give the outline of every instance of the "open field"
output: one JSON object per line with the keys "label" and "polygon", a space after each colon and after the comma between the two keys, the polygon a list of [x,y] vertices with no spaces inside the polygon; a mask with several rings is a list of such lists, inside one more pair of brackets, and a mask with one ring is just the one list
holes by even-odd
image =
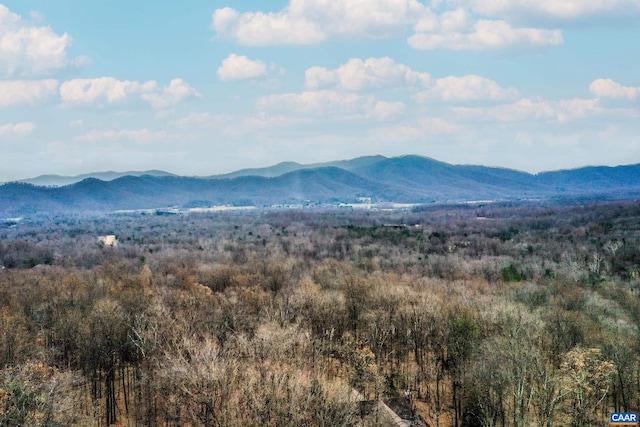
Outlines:
{"label": "open field", "polygon": [[[419,206],[403,211],[338,210],[323,212],[285,211],[194,212],[174,215],[122,214],[96,217],[60,216],[44,220],[12,219],[0,223],[0,425],[5,426],[248,426],[389,426],[387,413],[357,401],[382,399],[392,407],[406,398],[411,413],[402,418],[428,426],[606,426],[611,410],[636,411],[640,408],[639,326],[640,322],[640,202],[522,202]],[[116,236],[117,245],[99,243],[99,236]]]}

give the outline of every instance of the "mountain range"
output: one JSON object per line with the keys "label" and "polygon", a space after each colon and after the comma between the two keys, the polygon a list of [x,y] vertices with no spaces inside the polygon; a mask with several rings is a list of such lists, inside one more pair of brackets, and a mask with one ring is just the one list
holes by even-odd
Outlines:
{"label": "mountain range", "polygon": [[[409,155],[393,158],[378,156],[362,157],[350,160],[305,165],[292,162],[281,163],[267,168],[245,169],[229,174],[204,177],[183,177],[159,171],[120,173],[112,172],[86,175],[79,177],[62,177],[58,182],[54,176],[40,177],[24,182],[11,182],[0,186],[0,217],[4,217],[71,212],[109,212],[120,210],[138,209],[207,207],[227,204],[265,207],[274,205],[325,204],[353,203],[363,196],[377,202],[418,203],[582,197],[635,198],[640,197],[640,164],[614,167],[601,166],[532,174],[510,169],[481,166],[453,165],[422,156]],[[49,187],[63,182],[74,182],[56,187]],[[49,186],[35,185],[44,182]]]}
{"label": "mountain range", "polygon": [[139,171],[117,172],[111,171],[90,173],[73,176],[47,175],[41,175],[37,177],[15,181],[40,186],[48,186],[59,187],[73,184],[89,178],[94,178],[106,181],[111,181],[126,176],[141,176],[145,175],[156,176],[176,176],[167,172],[155,170],[151,170],[147,171]]}

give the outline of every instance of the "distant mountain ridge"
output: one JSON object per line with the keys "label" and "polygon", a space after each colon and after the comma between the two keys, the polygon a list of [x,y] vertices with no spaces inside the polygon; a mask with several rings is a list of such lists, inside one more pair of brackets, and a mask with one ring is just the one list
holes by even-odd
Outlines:
{"label": "distant mountain ridge", "polygon": [[167,172],[156,170],[151,170],[147,171],[139,171],[117,172],[111,171],[90,173],[73,176],[64,176],[52,174],[46,175],[42,175],[32,178],[30,178],[16,181],[41,186],[57,186],[55,187],[70,185],[81,181],[85,179],[92,178],[99,179],[103,181],[111,181],[126,176],[141,176],[145,175],[156,176],[176,176]]}
{"label": "distant mountain ridge", "polygon": [[354,203],[363,197],[379,202],[420,203],[471,201],[480,200],[507,200],[541,198],[592,197],[640,198],[640,164],[614,167],[590,167],[533,174],[510,169],[481,166],[453,165],[425,157],[409,155],[392,158],[373,156],[349,160],[308,165],[286,162],[268,168],[246,169],[230,174],[205,177],[183,177],[165,173],[120,176],[108,181],[91,177],[67,186],[55,187],[44,187],[26,183],[8,183],[0,186],[0,217],[71,212],[109,212],[128,209],[149,209],[169,207],[206,207],[226,204],[265,207],[276,205],[337,205],[341,203]]}
{"label": "distant mountain ridge", "polygon": [[[322,167],[336,166],[347,170],[377,162],[387,158],[379,155],[377,156],[367,156],[349,160],[309,164],[302,164],[295,162],[282,162],[272,166],[259,168],[248,168],[224,174],[220,174],[202,177],[212,179],[229,179],[247,176],[270,177],[276,177],[291,172],[303,169],[312,169]],[[52,174],[42,175],[32,178],[22,179],[10,182],[17,182],[49,187],[59,187],[74,184],[88,178],[93,178],[105,181],[111,181],[126,176],[133,176],[138,177],[146,175],[159,177],[160,176],[179,176],[171,173],[159,170],[149,170],[147,171],[137,171],[117,172],[113,171],[95,172],[72,176],[67,176]]]}
{"label": "distant mountain ridge", "polygon": [[273,166],[261,168],[244,169],[227,174],[215,175],[208,177],[216,179],[235,178],[245,176],[274,177],[299,170],[306,169],[312,169],[324,167],[336,167],[350,171],[356,168],[366,166],[387,159],[386,157],[379,155],[375,156],[365,156],[350,160],[337,161],[309,164],[302,164],[294,162],[282,162]]}

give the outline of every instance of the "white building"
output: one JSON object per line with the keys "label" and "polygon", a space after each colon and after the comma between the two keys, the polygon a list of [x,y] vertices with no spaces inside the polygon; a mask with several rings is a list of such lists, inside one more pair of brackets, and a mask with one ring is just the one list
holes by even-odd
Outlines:
{"label": "white building", "polygon": [[98,237],[98,242],[104,246],[107,247],[116,247],[118,246],[118,242],[115,235],[104,235]]}

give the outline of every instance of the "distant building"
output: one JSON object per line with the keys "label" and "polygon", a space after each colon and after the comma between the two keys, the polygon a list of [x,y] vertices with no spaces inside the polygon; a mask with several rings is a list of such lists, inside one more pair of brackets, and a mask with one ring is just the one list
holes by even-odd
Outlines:
{"label": "distant building", "polygon": [[98,242],[104,246],[107,247],[117,247],[118,243],[117,239],[115,235],[104,235],[98,237]]}

